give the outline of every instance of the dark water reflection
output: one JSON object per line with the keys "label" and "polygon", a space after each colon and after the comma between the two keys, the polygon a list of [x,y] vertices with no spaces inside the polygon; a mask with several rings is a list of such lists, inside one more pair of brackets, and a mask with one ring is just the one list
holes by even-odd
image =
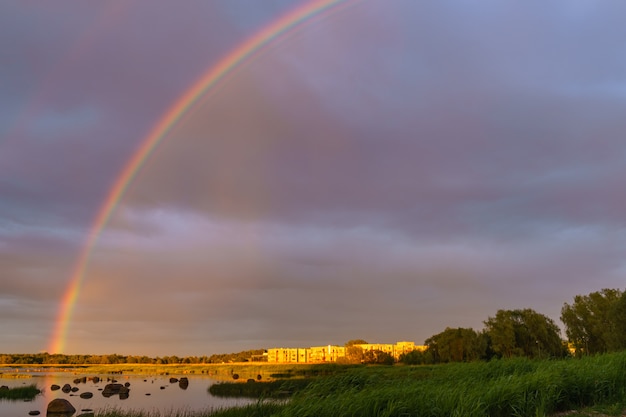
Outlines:
{"label": "dark water reflection", "polygon": [[[137,376],[115,375],[118,384],[126,387],[128,391],[122,390],[117,393],[104,391],[105,386],[111,383],[111,375],[97,375],[102,380],[96,382],[90,381],[75,383],[74,380],[84,376],[91,377],[96,375],[76,375],[64,372],[44,374],[34,374],[29,378],[0,378],[0,384],[12,387],[35,384],[44,392],[31,402],[0,400],[0,416],[28,416],[29,411],[38,410],[45,417],[48,402],[56,398],[66,398],[77,410],[76,415],[81,414],[82,410],[97,410],[112,409],[157,411],[184,410],[197,411],[215,408],[222,408],[252,403],[251,399],[229,399],[214,397],[208,393],[208,387],[217,381],[207,376],[187,376],[187,383],[179,381],[170,381],[171,376]],[[67,393],[60,390],[51,390],[53,384],[62,387],[66,384],[79,389]],[[92,392],[92,398],[86,398]]]}

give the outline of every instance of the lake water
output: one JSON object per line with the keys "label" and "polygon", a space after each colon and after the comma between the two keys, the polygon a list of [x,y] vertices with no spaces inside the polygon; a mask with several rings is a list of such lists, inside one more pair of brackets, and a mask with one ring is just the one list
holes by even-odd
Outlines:
{"label": "lake water", "polygon": [[[29,411],[39,410],[42,417],[46,415],[47,405],[53,398],[66,398],[77,410],[76,415],[81,414],[81,410],[90,409],[96,411],[113,408],[128,410],[138,410],[166,412],[170,410],[182,410],[199,411],[209,409],[229,407],[248,404],[255,401],[250,399],[228,399],[211,396],[207,388],[218,381],[207,376],[185,375],[189,380],[189,386],[183,390],[178,383],[170,383],[170,377],[181,378],[176,375],[163,376],[103,375],[78,374],[63,372],[54,372],[52,373],[31,373],[31,378],[4,378],[0,375],[0,384],[12,387],[35,384],[44,392],[31,401],[0,400],[0,417],[9,416],[13,417],[28,416]],[[128,399],[122,399],[117,395],[104,397],[101,390],[110,382],[106,379],[115,378],[121,384],[130,383]],[[62,387],[66,383],[80,390],[66,394],[60,390],[52,391],[50,388],[53,383]],[[92,381],[76,384],[73,380],[84,376],[89,377],[97,376],[102,380],[96,384]],[[79,395],[84,392],[93,392],[93,398],[83,400]]]}

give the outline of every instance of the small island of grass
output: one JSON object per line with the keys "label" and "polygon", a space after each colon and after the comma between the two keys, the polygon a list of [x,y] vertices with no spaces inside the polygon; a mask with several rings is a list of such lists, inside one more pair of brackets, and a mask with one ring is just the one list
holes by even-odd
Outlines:
{"label": "small island of grass", "polygon": [[35,384],[19,387],[9,388],[8,386],[4,386],[0,387],[0,399],[17,400],[30,400],[34,399],[37,395],[41,393]]}

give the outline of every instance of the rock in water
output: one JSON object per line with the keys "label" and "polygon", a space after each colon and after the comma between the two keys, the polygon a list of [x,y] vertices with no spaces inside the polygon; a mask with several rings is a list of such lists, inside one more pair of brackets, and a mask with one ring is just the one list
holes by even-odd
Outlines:
{"label": "rock in water", "polygon": [[58,415],[71,415],[76,412],[76,410],[69,401],[64,399],[58,398],[53,400],[48,404],[47,409],[47,414]]}

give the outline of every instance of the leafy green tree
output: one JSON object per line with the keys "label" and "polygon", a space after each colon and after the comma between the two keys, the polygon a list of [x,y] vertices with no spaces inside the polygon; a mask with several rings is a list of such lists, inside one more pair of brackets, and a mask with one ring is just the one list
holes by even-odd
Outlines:
{"label": "leafy green tree", "polygon": [[350,363],[354,364],[359,363],[363,363],[365,360],[364,350],[360,347],[355,345],[351,345],[346,347],[346,363]]}
{"label": "leafy green tree", "polygon": [[365,355],[363,349],[356,345],[368,344],[368,342],[362,339],[352,339],[345,343],[346,350],[346,354],[345,358],[341,362],[354,364],[361,363],[365,363]]}
{"label": "leafy green tree", "polygon": [[368,350],[364,352],[364,356],[363,363],[370,364],[393,365],[395,361],[392,355],[386,352],[379,350]]}
{"label": "leafy green tree", "polygon": [[464,362],[477,360],[485,357],[487,347],[486,340],[481,334],[470,328],[446,328],[444,331],[431,337],[425,341],[428,352],[432,355],[434,362]]}
{"label": "leafy green tree", "polygon": [[551,319],[531,309],[521,310],[499,310],[494,317],[490,317],[485,321],[486,331],[491,342],[491,347],[496,355],[503,357],[525,356],[533,358],[538,357],[560,357],[565,355],[565,350],[559,334],[559,329]]}
{"label": "leafy green tree", "polygon": [[401,354],[398,361],[407,365],[418,365],[430,363],[433,363],[431,355],[426,353],[425,351],[418,350],[414,350],[409,352]]}
{"label": "leafy green tree", "polygon": [[620,298],[616,302],[613,308],[613,312],[612,312],[615,322],[616,337],[617,347],[620,350],[626,350],[626,292],[623,292]]}
{"label": "leafy green tree", "polygon": [[352,339],[345,343],[346,348],[347,347],[355,345],[366,344],[368,344],[368,342],[362,339]]}
{"label": "leafy green tree", "polygon": [[593,354],[619,350],[623,348],[623,333],[618,331],[623,322],[623,315],[619,315],[622,303],[623,293],[617,289],[604,289],[585,296],[579,295],[575,296],[573,304],[564,303],[561,312],[561,319],[566,327],[566,335],[576,350],[576,354]]}

